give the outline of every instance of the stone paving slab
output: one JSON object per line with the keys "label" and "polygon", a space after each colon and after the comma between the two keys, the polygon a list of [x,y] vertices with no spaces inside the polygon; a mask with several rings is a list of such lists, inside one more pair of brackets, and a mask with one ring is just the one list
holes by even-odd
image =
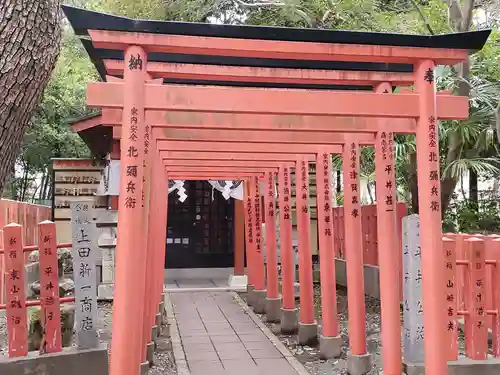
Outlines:
{"label": "stone paving slab", "polygon": [[300,375],[287,360],[239,304],[230,292],[220,291],[202,291],[174,293],[170,294],[181,341],[184,350],[191,375]]}
{"label": "stone paving slab", "polygon": [[221,278],[203,279],[189,279],[184,278],[180,279],[172,279],[166,281],[165,286],[168,291],[172,291],[179,290],[181,293],[183,289],[214,289],[221,288],[225,289],[229,288],[227,278],[219,279]]}

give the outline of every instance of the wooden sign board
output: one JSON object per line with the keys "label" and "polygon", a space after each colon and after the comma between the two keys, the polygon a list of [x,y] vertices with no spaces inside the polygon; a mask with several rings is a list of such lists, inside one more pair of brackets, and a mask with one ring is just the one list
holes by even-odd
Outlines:
{"label": "wooden sign board", "polygon": [[54,194],[52,204],[54,222],[56,222],[58,243],[66,243],[71,242],[71,211],[70,207],[71,203],[84,199],[91,201],[96,214],[107,209],[107,196],[97,196],[99,186],[102,176],[104,165],[96,163],[96,161],[91,159],[53,159],[53,165],[54,175],[53,188]]}

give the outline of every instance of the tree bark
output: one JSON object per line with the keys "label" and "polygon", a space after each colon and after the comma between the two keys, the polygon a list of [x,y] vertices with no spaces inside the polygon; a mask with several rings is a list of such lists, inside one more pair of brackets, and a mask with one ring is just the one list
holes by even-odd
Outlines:
{"label": "tree bark", "polygon": [[21,192],[20,197],[21,195],[21,201],[25,201],[25,198],[28,186],[28,179],[29,171],[30,167],[29,164],[24,164],[23,167],[23,175],[21,187]]}
{"label": "tree bark", "polygon": [[469,168],[469,201],[477,206],[478,204],[478,177],[477,173],[473,170]]}
{"label": "tree bark", "polygon": [[42,176],[40,184],[40,189],[38,191],[38,195],[40,201],[41,199],[42,201],[44,192],[46,180],[46,175],[45,171],[42,175]]}
{"label": "tree bark", "polygon": [[8,176],[14,165],[23,137],[33,113],[40,101],[58,57],[60,46],[61,29],[60,22],[61,17],[60,0],[0,0],[0,161],[0,195],[3,190]]}
{"label": "tree bark", "polygon": [[338,170],[336,172],[336,190],[337,194],[340,194],[342,191],[342,185],[341,172],[342,171]]}

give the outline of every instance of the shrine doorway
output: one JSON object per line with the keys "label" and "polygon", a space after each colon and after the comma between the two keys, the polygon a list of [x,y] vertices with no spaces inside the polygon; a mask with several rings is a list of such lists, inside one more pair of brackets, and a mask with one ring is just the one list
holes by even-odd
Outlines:
{"label": "shrine doorway", "polygon": [[168,223],[167,228],[165,269],[230,268],[234,266],[234,199],[225,199],[220,192],[213,190],[211,185],[206,181],[185,181],[184,187],[188,198],[182,203],[177,195],[174,191],[168,196]]}

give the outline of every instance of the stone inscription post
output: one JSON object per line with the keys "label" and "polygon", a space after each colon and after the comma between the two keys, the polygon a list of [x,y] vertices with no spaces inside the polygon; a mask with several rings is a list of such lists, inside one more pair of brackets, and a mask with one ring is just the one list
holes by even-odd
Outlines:
{"label": "stone inscription post", "polygon": [[403,287],[404,309],[404,357],[406,362],[419,363],[423,363],[424,359],[424,327],[423,314],[422,291],[421,253],[420,244],[420,239],[419,216],[415,214],[403,217]]}
{"label": "stone inscription post", "polygon": [[77,341],[78,348],[83,349],[88,349],[97,347],[99,343],[98,340],[96,327],[97,321],[97,287],[96,266],[97,242],[92,203],[88,201],[71,202],[72,245],[73,268],[75,288],[75,314]]}

